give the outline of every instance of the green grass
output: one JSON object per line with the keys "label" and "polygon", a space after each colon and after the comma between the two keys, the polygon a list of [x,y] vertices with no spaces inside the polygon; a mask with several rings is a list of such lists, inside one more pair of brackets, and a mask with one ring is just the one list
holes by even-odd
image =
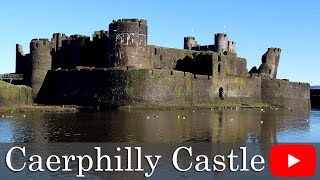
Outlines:
{"label": "green grass", "polygon": [[36,106],[27,106],[15,107],[17,106],[4,107],[0,108],[0,112],[77,112],[83,107],[75,106],[48,106],[38,105]]}
{"label": "green grass", "polygon": [[233,108],[237,107],[242,108],[263,108],[272,106],[270,104],[262,103],[257,103],[243,104],[239,104],[225,103],[223,104],[206,104],[188,105],[163,105],[159,104],[155,105],[143,105],[125,106],[121,106],[120,109],[128,110],[129,109],[157,109],[161,110],[172,109],[207,109],[223,107],[226,108]]}

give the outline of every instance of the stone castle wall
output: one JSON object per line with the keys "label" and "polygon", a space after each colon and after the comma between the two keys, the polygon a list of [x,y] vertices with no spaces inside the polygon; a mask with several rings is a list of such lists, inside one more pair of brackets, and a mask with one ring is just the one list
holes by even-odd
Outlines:
{"label": "stone castle wall", "polygon": [[165,69],[174,70],[176,67],[178,59],[179,60],[183,59],[187,56],[188,56],[192,57],[193,53],[197,52],[195,51],[187,50],[171,48],[162,47],[150,45],[149,47],[148,45],[148,51],[149,57],[152,63],[152,67],[155,69]]}
{"label": "stone castle wall", "polygon": [[[43,104],[74,104],[88,106],[92,106],[99,102],[108,106],[125,106],[129,105],[140,106],[183,106],[225,103],[251,103],[260,102],[261,96],[261,92],[259,87],[261,83],[260,78],[244,78],[240,77],[236,78],[222,78],[203,75],[196,75],[179,71],[167,70],[130,69],[127,71],[123,69],[102,69],[98,70],[49,71],[39,95],[38,103]],[[224,99],[220,100],[219,93],[219,87],[225,88]]]}
{"label": "stone castle wall", "polygon": [[180,49],[160,47],[151,45],[152,46],[148,46],[149,58],[151,59],[152,65],[154,69],[162,69],[177,70],[186,72],[190,72],[194,74],[211,75],[214,71],[218,71],[218,66],[213,70],[213,62],[220,65],[220,71],[225,73],[227,75],[234,76],[247,77],[249,76],[247,68],[247,64],[246,59],[238,57],[236,53],[230,52],[221,53],[209,51],[200,51]]}
{"label": "stone castle wall", "polygon": [[274,80],[262,79],[261,87],[262,91],[260,92],[262,92],[261,99],[262,97],[262,102],[278,106],[296,108],[305,109],[309,109],[311,104],[310,103],[310,85],[307,83],[294,82],[290,82],[282,80]]}
{"label": "stone castle wall", "polygon": [[[155,107],[160,106],[164,107],[187,106],[206,106],[246,104],[264,103],[276,106],[296,108],[310,108],[309,89],[309,84],[289,82],[280,80],[269,80],[258,77],[251,78],[241,77],[225,76],[222,74],[214,74],[213,76],[203,75],[196,75],[186,72],[172,70],[148,69],[117,69],[76,70],[62,71],[49,71],[42,88],[39,94],[38,103],[43,104],[53,104],[58,105],[73,104],[85,106],[116,107],[122,106]],[[220,96],[220,88],[223,88],[223,100]]]}

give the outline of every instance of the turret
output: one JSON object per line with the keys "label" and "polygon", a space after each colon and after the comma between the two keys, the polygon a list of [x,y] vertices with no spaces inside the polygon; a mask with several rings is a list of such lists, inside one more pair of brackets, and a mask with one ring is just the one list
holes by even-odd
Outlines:
{"label": "turret", "polygon": [[215,34],[215,52],[225,53],[223,52],[228,51],[228,38],[227,34],[221,33],[217,33],[219,34]]}
{"label": "turret", "polygon": [[184,38],[184,49],[191,50],[192,50],[193,47],[197,47],[197,40],[196,42],[195,37],[189,36],[185,37]]}
{"label": "turret", "polygon": [[33,39],[30,44],[30,53],[32,61],[32,69],[31,84],[33,96],[34,101],[35,100],[40,89],[42,85],[48,70],[52,69],[51,68],[51,55],[50,53],[51,49],[51,45],[49,40],[47,39]]}
{"label": "turret", "polygon": [[109,62],[111,67],[118,67],[122,68],[126,67],[141,68],[147,68],[145,69],[151,68],[151,64],[149,59],[147,57],[148,52],[147,51],[147,20],[137,19],[119,19],[121,20],[113,21],[109,26],[109,33],[110,37],[111,45],[109,56]]}
{"label": "turret", "polygon": [[262,57],[262,63],[259,68],[259,74],[262,76],[267,76],[271,78],[272,79],[276,79],[279,62],[280,58],[281,50],[280,48],[268,48],[268,50]]}
{"label": "turret", "polygon": [[236,42],[232,41],[228,41],[228,51],[230,51],[236,53]]}

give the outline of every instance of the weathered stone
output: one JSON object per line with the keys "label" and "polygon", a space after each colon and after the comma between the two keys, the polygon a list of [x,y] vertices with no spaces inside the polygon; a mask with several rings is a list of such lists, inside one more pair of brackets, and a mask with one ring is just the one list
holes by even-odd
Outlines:
{"label": "weathered stone", "polygon": [[14,85],[1,81],[0,82],[0,107],[8,107],[6,108],[12,107],[32,105],[33,100],[32,99],[32,91],[30,87],[18,85]]}
{"label": "weathered stone", "polygon": [[301,107],[309,108],[310,98],[308,94],[309,84],[286,82],[275,80],[277,72],[281,50],[277,48],[269,48],[262,58],[262,63],[259,69],[254,68],[248,72],[246,59],[236,56],[236,43],[228,40],[227,34],[221,33],[215,34],[215,44],[201,46],[196,42],[194,37],[184,37],[184,49],[167,48],[147,44],[148,28],[146,20],[136,19],[120,19],[109,24],[109,31],[100,30],[95,32],[91,42],[90,37],[76,34],[69,37],[61,33],[55,33],[50,41],[42,39],[33,40],[30,45],[31,53],[24,55],[21,46],[17,45],[17,66],[16,71],[23,74],[30,82],[36,103],[61,105],[65,104],[93,106],[99,109],[131,105],[136,106],[190,106],[232,104],[243,104],[266,103],[285,107],[300,103]]}
{"label": "weathered stone", "polygon": [[259,68],[259,75],[269,77],[272,79],[276,79],[278,67],[279,66],[279,62],[281,50],[280,48],[269,48],[267,52],[262,56],[262,63]]}

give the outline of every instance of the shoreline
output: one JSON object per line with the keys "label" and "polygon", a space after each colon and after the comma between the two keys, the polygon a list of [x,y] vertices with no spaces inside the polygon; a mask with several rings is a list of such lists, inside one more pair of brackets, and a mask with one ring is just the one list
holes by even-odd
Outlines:
{"label": "shoreline", "polygon": [[[258,108],[275,107],[268,104],[258,103],[254,104],[216,104],[194,105],[190,106],[182,105],[149,105],[121,106],[117,108],[111,108],[111,110],[113,109],[124,110],[188,110],[211,109],[222,109],[245,108]],[[85,107],[73,105],[31,105],[29,106],[20,106],[4,107],[0,107],[0,112],[55,112],[82,112],[80,111],[89,112],[97,112],[99,111],[95,111],[92,107]]]}
{"label": "shoreline", "polygon": [[213,104],[193,105],[188,106],[184,105],[143,105],[127,106],[123,106],[118,109],[125,110],[202,110],[209,109],[207,110],[214,109],[220,109],[247,108],[261,108],[272,107],[276,107],[269,104],[261,103],[256,103],[252,104]]}
{"label": "shoreline", "polygon": [[15,112],[19,113],[26,112],[79,112],[82,107],[76,106],[69,106],[63,105],[59,106],[47,105],[31,105],[29,106],[20,106],[4,107],[0,107],[0,112]]}

